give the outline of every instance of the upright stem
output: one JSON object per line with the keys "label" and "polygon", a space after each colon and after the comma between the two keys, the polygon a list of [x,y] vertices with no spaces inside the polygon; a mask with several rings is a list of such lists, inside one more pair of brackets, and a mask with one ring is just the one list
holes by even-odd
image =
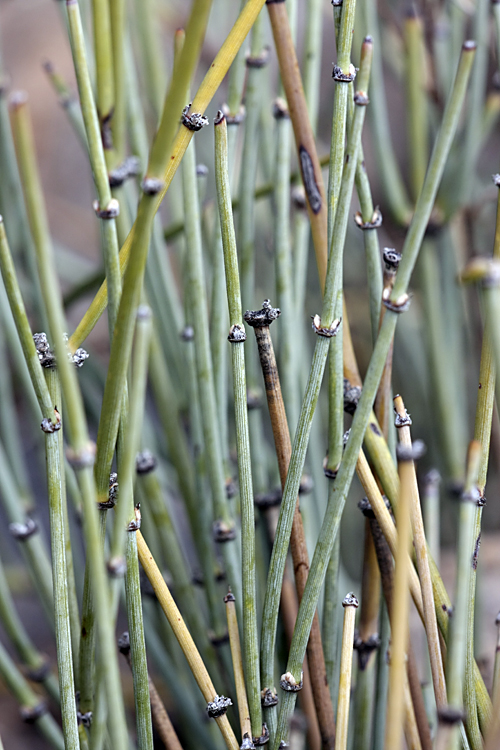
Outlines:
{"label": "upright stem", "polygon": [[[78,750],[79,744],[75,697],[71,632],[69,615],[68,582],[65,547],[65,534],[63,505],[67,499],[62,495],[65,488],[63,476],[64,472],[61,429],[47,434],[45,442],[49,504],[55,622],[57,658],[63,728],[66,750]],[[46,375],[49,391],[55,404],[61,403],[61,395],[57,372],[52,369],[46,369]]]}
{"label": "upright stem", "polygon": [[448,746],[449,750],[459,747],[459,725],[461,718],[467,646],[469,597],[470,578],[474,564],[474,556],[470,557],[474,546],[474,520],[476,505],[479,495],[477,484],[481,447],[477,441],[472,441],[469,447],[466,480],[460,508],[456,592],[447,655],[447,691],[449,708],[445,717],[453,727]]}
{"label": "upright stem", "polygon": [[247,396],[244,352],[243,348],[246,337],[243,324],[236,241],[232,214],[228,164],[227,139],[227,128],[224,116],[220,112],[215,122],[215,149],[217,194],[222,237],[227,295],[230,324],[228,339],[231,343],[237,451],[241,511],[242,555],[243,626],[246,681],[253,737],[261,736],[262,719],[260,699],[259,650],[258,643],[255,569],[255,524],[247,404]]}
{"label": "upright stem", "polygon": [[339,696],[337,710],[337,732],[335,744],[336,750],[346,750],[349,720],[349,711],[351,687],[351,678],[353,651],[354,630],[356,610],[359,605],[357,600],[353,593],[349,593],[344,599],[342,603],[344,610],[344,619],[341,654],[340,669]]}
{"label": "upright stem", "polygon": [[400,750],[403,728],[403,703],[405,674],[405,659],[408,637],[409,594],[408,585],[409,559],[408,555],[411,535],[410,515],[413,474],[413,450],[405,446],[406,452],[399,451],[401,488],[396,515],[396,521],[398,534],[395,563],[393,609],[391,623],[392,641],[389,674],[389,691],[387,709],[387,714],[390,719],[386,726],[386,750]]}
{"label": "upright stem", "polygon": [[[410,513],[413,532],[413,541],[414,545],[423,601],[425,625],[437,708],[440,712],[447,704],[445,679],[442,660],[429,565],[427,554],[427,544],[424,529],[414,464],[411,460],[409,464],[410,484]],[[396,396],[394,400],[396,415],[396,425],[398,429],[400,444],[406,448],[411,450],[412,442],[410,431],[411,420],[405,409],[401,396]]]}

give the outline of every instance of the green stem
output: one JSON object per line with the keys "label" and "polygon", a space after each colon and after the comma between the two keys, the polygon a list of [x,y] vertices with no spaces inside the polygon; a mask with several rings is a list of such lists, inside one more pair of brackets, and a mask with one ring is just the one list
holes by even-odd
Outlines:
{"label": "green stem", "polygon": [[234,522],[230,515],[226,494],[223,464],[217,427],[217,412],[207,317],[207,303],[203,269],[199,208],[196,179],[196,166],[194,144],[189,144],[183,162],[183,187],[185,214],[187,225],[186,240],[187,244],[186,261],[189,302],[193,320],[196,363],[203,431],[213,505],[214,531],[220,526],[219,542],[221,541],[228,579],[228,583],[233,589],[238,602],[242,597],[237,595],[240,580],[236,556],[235,533]]}
{"label": "green stem", "polygon": [[[78,750],[79,743],[75,699],[75,689],[73,669],[72,643],[69,614],[68,575],[66,561],[64,517],[63,505],[67,499],[62,495],[65,489],[62,444],[62,431],[58,430],[47,434],[45,439],[49,508],[52,561],[52,570],[56,643],[63,732],[66,750]],[[60,403],[61,395],[57,372],[52,369],[47,369],[46,374],[47,383],[54,403]]]}
{"label": "green stem", "polygon": [[236,241],[232,212],[228,165],[227,130],[225,118],[220,113],[215,124],[215,169],[220,222],[221,226],[226,284],[230,323],[229,340],[231,344],[237,453],[241,510],[242,555],[243,635],[246,686],[253,736],[260,736],[262,728],[257,620],[255,568],[255,523],[248,419],[244,348],[245,334],[243,325]]}
{"label": "green stem", "polygon": [[[98,105],[96,109],[87,62],[84,37],[78,2],[71,0],[67,3],[70,40],[89,152],[89,156],[98,197],[98,210],[104,211],[110,209],[111,194],[103,144],[103,117],[110,117],[113,105],[113,84],[108,79],[112,72],[111,46],[108,3],[101,0],[93,0],[97,74],[97,91]],[[108,287],[108,311],[110,336],[112,336],[121,292],[121,276],[118,255],[119,250],[115,219],[102,217],[101,228],[105,271]],[[109,130],[109,121],[106,126]]]}
{"label": "green stem", "polygon": [[[102,143],[108,154],[112,150],[111,119],[113,115],[115,94],[114,89],[113,60],[113,52],[111,32],[110,5],[106,0],[92,0],[92,10],[95,60],[96,64],[96,95]],[[71,4],[76,4],[77,0],[67,0],[69,26],[71,30]]]}

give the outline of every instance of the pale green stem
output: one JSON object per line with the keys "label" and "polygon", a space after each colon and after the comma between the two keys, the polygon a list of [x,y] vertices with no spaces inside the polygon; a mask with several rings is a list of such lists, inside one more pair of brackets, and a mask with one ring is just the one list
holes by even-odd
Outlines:
{"label": "pale green stem", "polygon": [[140,45],[141,63],[141,68],[144,77],[143,84],[154,114],[154,126],[160,116],[166,88],[165,66],[163,61],[164,57],[161,42],[156,3],[152,0],[135,0],[134,5],[134,20]]}
{"label": "pale green stem", "polygon": [[229,585],[233,588],[237,601],[242,599],[237,594],[240,585],[236,551],[234,522],[230,515],[226,494],[223,465],[217,426],[217,412],[207,317],[208,308],[203,270],[199,207],[197,192],[194,142],[188,146],[183,162],[183,188],[185,212],[187,226],[186,236],[187,250],[186,254],[187,280],[189,291],[189,301],[193,320],[196,363],[202,422],[209,477],[212,494],[214,524],[222,524],[222,538],[228,531],[230,538],[226,541],[221,542]]}
{"label": "pale green stem", "polygon": [[56,71],[52,63],[48,60],[44,65],[44,69],[56,94],[57,94],[59,103],[65,112],[69,122],[73,130],[85,153],[88,153],[88,143],[80,103],[73,93],[64,79]]}
{"label": "pale green stem", "polygon": [[297,317],[293,290],[290,230],[290,164],[292,137],[292,130],[288,112],[277,103],[275,105],[276,131],[275,189],[274,196],[274,250],[276,269],[275,277],[278,306],[282,313],[282,322],[279,346],[279,367],[284,401],[290,433],[292,440],[297,423],[300,408],[299,389],[296,367],[297,349],[296,345]]}
{"label": "pale green stem", "polygon": [[[62,448],[62,430],[47,434],[45,440],[48,490],[53,582],[56,646],[63,732],[66,750],[78,750],[79,744],[75,697],[72,646],[69,611],[68,582],[66,561],[64,517],[63,505],[66,500],[63,494],[65,490]],[[56,371],[48,368],[46,375],[48,386],[54,403],[60,403],[61,394]]]}
{"label": "pale green stem", "polygon": [[255,521],[248,420],[244,348],[245,335],[241,307],[241,296],[235,233],[232,213],[228,163],[227,128],[225,118],[217,118],[215,126],[215,168],[219,214],[221,229],[230,326],[229,339],[231,343],[237,453],[241,510],[243,621],[243,644],[246,688],[253,736],[261,736],[262,720],[259,671],[259,649],[258,644],[255,570]]}

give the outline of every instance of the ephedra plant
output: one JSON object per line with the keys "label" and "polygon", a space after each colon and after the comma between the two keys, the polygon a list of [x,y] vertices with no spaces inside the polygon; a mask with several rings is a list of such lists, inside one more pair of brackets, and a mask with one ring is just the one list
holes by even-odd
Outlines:
{"label": "ephedra plant", "polygon": [[[475,661],[485,651],[480,634],[496,631],[476,590],[486,480],[499,481],[490,457],[490,435],[498,435],[496,372],[500,367],[500,208],[493,212],[500,176],[488,186],[484,154],[498,161],[498,79],[500,6],[479,0],[473,5],[359,1],[279,0],[192,0],[192,4],[114,0],[57,2],[75,71],[44,67],[92,171],[101,259],[91,276],[72,275],[61,291],[61,255],[51,236],[27,96],[3,87],[0,96],[0,348],[0,495],[4,506],[0,574],[0,677],[47,747],[91,750],[285,747],[369,750],[480,750],[500,747],[500,654],[489,653],[490,672]],[[18,615],[16,591],[20,563],[6,531],[16,540],[34,598],[53,635],[52,660]],[[445,520],[443,539],[456,550],[456,581],[448,594],[440,574],[440,517]],[[159,29],[167,11],[183,24],[164,38]],[[24,443],[40,453],[30,473]],[[489,602],[500,609],[499,586],[488,591]]]}

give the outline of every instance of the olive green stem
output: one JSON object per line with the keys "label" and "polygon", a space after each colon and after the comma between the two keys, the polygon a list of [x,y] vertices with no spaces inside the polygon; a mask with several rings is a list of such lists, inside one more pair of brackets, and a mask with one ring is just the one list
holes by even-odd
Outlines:
{"label": "olive green stem", "polygon": [[243,639],[246,682],[253,736],[260,736],[262,727],[257,619],[255,567],[255,526],[253,492],[247,404],[247,395],[244,350],[245,333],[243,323],[241,304],[241,296],[235,233],[232,213],[228,163],[227,126],[223,115],[219,112],[215,124],[215,171],[220,222],[221,227],[230,328],[228,339],[231,343],[237,454],[241,511],[242,556],[241,564],[242,576]]}
{"label": "olive green stem", "polygon": [[[300,678],[300,673],[311,625],[330,555],[338,530],[340,520],[362,442],[369,421],[371,409],[395,329],[398,314],[387,309],[368,369],[360,399],[358,403],[343,459],[331,492],[327,509],[316,547],[304,595],[300,606],[288,663],[288,669],[296,679]],[[405,241],[402,260],[397,275],[392,299],[400,302],[399,297],[406,294],[406,290],[433,205],[446,160],[457,125],[473,57],[474,45],[467,42],[462,56],[456,81],[449,100],[427,173],[426,180],[419,199],[413,220]],[[286,693],[281,707],[276,747],[286,735],[288,718],[295,702],[295,693]]]}

